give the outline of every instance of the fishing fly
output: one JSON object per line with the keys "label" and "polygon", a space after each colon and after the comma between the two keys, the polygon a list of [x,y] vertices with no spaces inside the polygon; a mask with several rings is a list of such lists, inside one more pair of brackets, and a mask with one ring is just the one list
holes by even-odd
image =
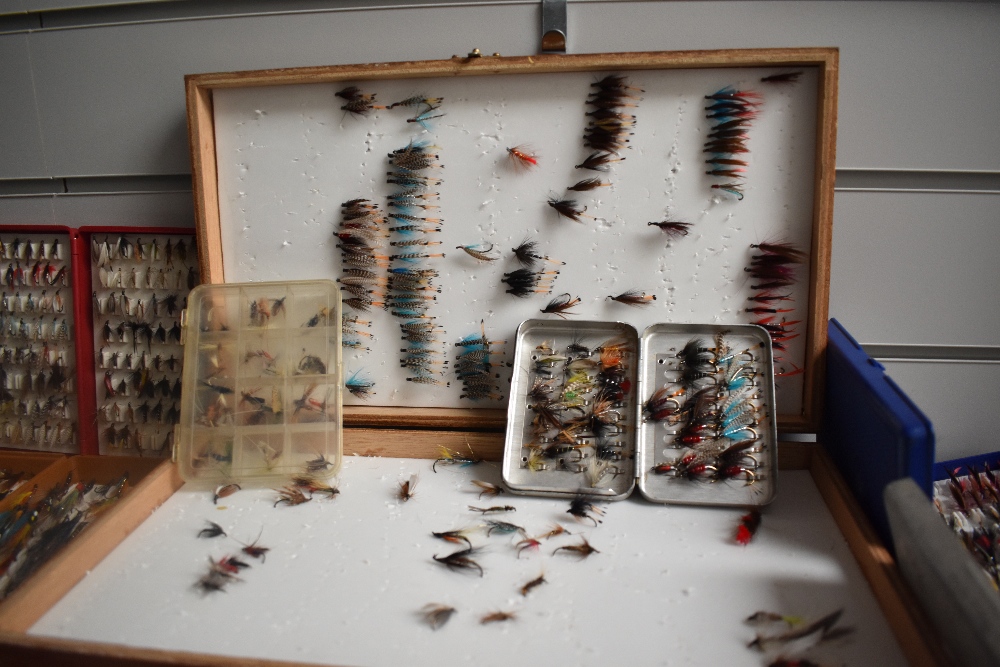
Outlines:
{"label": "fishing fly", "polygon": [[592,547],[586,537],[581,537],[581,542],[578,544],[561,546],[553,551],[553,555],[561,551],[565,551],[570,554],[577,556],[581,560],[586,558],[594,553],[600,553],[599,551]]}
{"label": "fishing fly", "polygon": [[399,483],[396,495],[397,500],[401,502],[407,502],[413,498],[415,494],[415,487],[418,481],[418,476],[414,474],[406,480]]}
{"label": "fishing fly", "polygon": [[548,205],[551,207],[561,216],[579,223],[583,223],[582,217],[593,219],[593,217],[585,214],[587,207],[579,205],[575,200],[569,199],[560,199],[553,197],[547,200]]}
{"label": "fishing fly", "polygon": [[647,294],[643,291],[635,289],[631,289],[616,295],[607,296],[607,299],[613,301],[626,305],[638,307],[642,307],[650,305],[656,300],[656,295],[651,294]]}
{"label": "fishing fly", "polygon": [[576,313],[569,312],[572,308],[581,303],[580,297],[571,297],[570,293],[565,293],[551,300],[544,308],[540,309],[540,312],[548,314],[554,314],[564,319],[568,315],[572,315]]}
{"label": "fishing fly", "polygon": [[222,527],[218,524],[210,521],[205,521],[208,525],[198,533],[198,538],[212,538],[222,536],[226,536],[226,534]]}
{"label": "fishing fly", "polygon": [[434,603],[429,603],[422,608],[421,613],[423,619],[434,631],[446,624],[454,613],[456,613],[456,609],[450,606]]}
{"label": "fishing fly", "polygon": [[480,548],[471,547],[440,557],[436,555],[432,556],[435,561],[454,571],[477,571],[480,577],[484,576],[483,568],[471,557],[480,552]]}
{"label": "fishing fly", "polygon": [[538,166],[538,155],[525,145],[506,148],[508,162],[515,171],[526,171]]}

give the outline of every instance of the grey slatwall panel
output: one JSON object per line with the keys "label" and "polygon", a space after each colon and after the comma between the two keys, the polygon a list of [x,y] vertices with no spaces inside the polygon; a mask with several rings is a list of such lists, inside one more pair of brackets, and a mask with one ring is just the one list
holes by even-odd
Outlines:
{"label": "grey slatwall panel", "polygon": [[20,197],[0,197],[0,224],[55,224],[73,227],[104,225],[190,227],[194,226],[193,200],[190,192],[170,192],[166,193],[142,193],[91,195]]}
{"label": "grey slatwall panel", "polygon": [[835,200],[830,312],[863,344],[1000,345],[1000,274],[997,247],[1000,194],[869,193],[837,192]]}
{"label": "grey slatwall panel", "polygon": [[[54,147],[50,175],[176,173],[187,168],[181,81],[184,73],[274,67],[448,57],[478,47],[511,55],[537,52],[539,7],[517,4],[329,12],[182,21],[33,32],[30,39],[45,133]],[[840,46],[842,54],[839,165],[846,168],[998,169],[1000,134],[993,130],[991,109],[1000,108],[1000,87],[985,84],[1000,67],[1000,50],[994,26],[1000,25],[1000,6],[993,4],[897,2],[662,2],[571,3],[569,17],[571,52],[817,45]]]}
{"label": "grey slatwall panel", "polygon": [[1000,384],[996,380],[1000,365],[993,363],[953,363],[882,361],[889,375],[932,422],[936,437],[936,460],[941,461],[1000,450],[1000,446],[989,426],[1000,402]]}
{"label": "grey slatwall panel", "polygon": [[29,36],[24,34],[0,35],[0,127],[0,179],[45,176],[49,170],[45,160],[41,132],[33,89],[32,68],[29,57]]}

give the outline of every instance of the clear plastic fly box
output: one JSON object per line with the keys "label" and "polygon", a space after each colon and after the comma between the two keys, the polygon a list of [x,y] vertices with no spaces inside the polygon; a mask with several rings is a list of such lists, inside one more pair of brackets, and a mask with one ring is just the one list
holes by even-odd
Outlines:
{"label": "clear plastic fly box", "polygon": [[312,281],[201,285],[192,290],[182,321],[185,348],[181,416],[175,453],[181,475],[186,481],[226,482],[283,477],[309,469],[323,475],[334,475],[342,463],[341,293],[334,282],[325,280]]}
{"label": "clear plastic fly box", "polygon": [[633,326],[618,322],[569,322],[529,319],[518,327],[503,465],[503,481],[513,493],[552,496],[589,496],[605,500],[624,500],[636,486],[647,500],[664,503],[731,506],[766,505],[776,496],[777,454],[772,347],[768,331],[755,325],[653,324],[640,335]]}

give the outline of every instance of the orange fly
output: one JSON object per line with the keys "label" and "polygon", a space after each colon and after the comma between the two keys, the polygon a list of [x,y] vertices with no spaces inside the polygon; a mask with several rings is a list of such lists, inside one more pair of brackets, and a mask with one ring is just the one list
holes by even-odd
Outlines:
{"label": "orange fly", "polygon": [[514,146],[507,148],[508,157],[515,170],[522,171],[532,169],[538,165],[538,155],[534,153],[525,145]]}

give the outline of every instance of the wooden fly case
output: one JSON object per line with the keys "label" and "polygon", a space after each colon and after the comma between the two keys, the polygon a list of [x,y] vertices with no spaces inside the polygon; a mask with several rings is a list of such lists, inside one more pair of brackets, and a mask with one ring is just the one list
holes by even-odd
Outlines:
{"label": "wooden fly case", "polygon": [[[30,495],[14,494],[0,501],[0,512],[16,511],[22,503],[29,512],[41,509],[51,491],[59,495],[58,502],[37,523],[35,530],[41,531],[43,525],[50,533],[64,532],[63,540],[36,562],[25,557],[6,564],[3,574],[4,594],[0,601],[0,631],[24,632],[52,605],[57,602],[157,506],[181,485],[174,466],[158,460],[124,457],[74,456],[57,459],[34,477]],[[31,574],[14,586],[8,580],[17,564],[23,567],[26,561],[32,564]],[[52,528],[52,520],[57,517],[65,529]],[[63,506],[75,508],[74,512],[64,513]]]}
{"label": "wooden fly case", "polygon": [[[658,322],[758,323],[772,330],[776,342],[777,424],[781,429],[814,430],[818,424],[827,305],[837,94],[836,49],[774,49],[732,51],[475,58],[187,76],[188,108],[202,274],[208,282],[326,278],[339,280],[345,292],[345,316],[364,322],[344,330],[344,373],[369,388],[364,399],[345,394],[344,426],[375,447],[374,427],[438,430],[435,443],[464,448],[464,431],[502,431],[513,371],[513,334],[519,322],[535,317],[625,322],[639,330]],[[489,365],[470,391],[460,370],[463,340],[488,340]],[[768,243],[802,251],[793,268],[754,267]],[[422,327],[415,345],[407,326]]]}
{"label": "wooden fly case", "polygon": [[79,267],[72,244],[73,234],[68,228],[45,226],[0,227],[0,260],[3,272],[3,293],[0,302],[0,430],[0,446],[41,451],[72,453],[79,452],[77,364],[79,342],[75,329],[78,318],[74,293]]}
{"label": "wooden fly case", "polygon": [[200,282],[196,239],[190,229],[156,228],[86,227],[80,229],[80,242],[89,257],[87,279],[90,295],[84,336],[93,351],[81,359],[81,373],[89,382],[83,401],[97,420],[90,420],[82,430],[87,453],[170,457],[174,425],[179,422],[183,361],[180,316],[187,303],[188,293]]}

